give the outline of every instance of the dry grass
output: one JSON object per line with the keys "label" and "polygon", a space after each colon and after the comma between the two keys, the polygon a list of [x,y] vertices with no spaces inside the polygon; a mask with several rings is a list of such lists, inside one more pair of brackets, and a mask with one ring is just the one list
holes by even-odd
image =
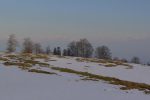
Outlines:
{"label": "dry grass", "polygon": [[32,55],[32,59],[48,59],[48,55],[44,54],[38,54],[36,55]]}
{"label": "dry grass", "polygon": [[117,65],[113,63],[107,63],[103,65],[106,67],[116,67]]}
{"label": "dry grass", "polygon": [[127,69],[132,69],[134,67],[132,65],[125,63],[121,64],[124,66],[127,66],[129,68]]}
{"label": "dry grass", "polygon": [[28,67],[32,67],[31,64],[27,63],[23,63],[15,62],[4,62],[4,65],[9,66],[23,66]]}
{"label": "dry grass", "polygon": [[51,61],[56,61],[58,60],[50,59],[52,60],[48,60]]}
{"label": "dry grass", "polygon": [[27,58],[32,60],[37,59],[49,59],[48,55],[44,54],[37,54],[25,53],[21,53],[19,56],[23,58]]}
{"label": "dry grass", "polygon": [[38,61],[33,60],[36,58],[47,59],[48,59],[48,56],[39,54],[40,55],[36,55],[28,53],[22,53],[17,55],[13,55],[11,54],[4,56],[6,57],[1,58],[3,57],[0,57],[0,60],[5,61],[3,64],[7,66],[17,66],[22,69],[24,70],[28,70],[29,68],[33,66],[38,65],[42,67],[48,67],[49,65],[49,64]]}
{"label": "dry grass", "polygon": [[93,62],[98,63],[107,67],[115,67],[119,65],[126,66],[130,68],[134,67],[133,66],[129,64],[125,63],[122,61],[106,60],[104,59],[88,58],[77,58],[76,60],[80,62],[86,62],[84,61],[89,62]]}
{"label": "dry grass", "polygon": [[36,69],[31,69],[27,71],[30,72],[39,73],[46,74],[55,74],[57,73],[45,71]]}
{"label": "dry grass", "polygon": [[13,55],[9,54],[9,55],[4,56],[11,59],[17,58],[17,55]]}
{"label": "dry grass", "polygon": [[119,88],[123,90],[137,89],[141,91],[145,91],[143,92],[147,94],[150,93],[150,85],[142,83],[138,83],[129,81],[121,80],[116,78],[103,76],[99,75],[92,74],[87,72],[76,71],[71,69],[66,68],[52,67],[50,67],[54,70],[57,70],[61,72],[65,72],[70,73],[81,75],[85,77],[83,80],[85,79],[86,81],[86,79],[91,80],[101,80],[106,81],[111,84],[115,85],[119,85],[123,87]]}
{"label": "dry grass", "polygon": [[84,61],[88,62],[92,62],[101,63],[106,63],[107,61],[101,59],[91,58],[83,58],[79,57],[81,58],[76,58],[77,61],[82,62],[86,62]]}
{"label": "dry grass", "polygon": [[7,58],[1,57],[0,56],[0,61],[9,61]]}
{"label": "dry grass", "polygon": [[43,67],[48,67],[50,65],[48,63],[44,63],[39,61],[27,60],[25,60],[24,63],[29,63],[33,65],[37,65],[36,64]]}
{"label": "dry grass", "polygon": [[39,64],[38,62],[39,66],[44,67],[49,67],[50,65],[50,64],[39,62]]}
{"label": "dry grass", "polygon": [[35,65],[39,63],[39,61],[29,60],[23,60],[24,63],[29,63],[33,65]]}
{"label": "dry grass", "polygon": [[28,68],[32,67],[32,65],[28,63],[24,63],[14,62],[5,62],[4,65],[9,66],[17,66],[22,69],[25,70],[30,69]]}

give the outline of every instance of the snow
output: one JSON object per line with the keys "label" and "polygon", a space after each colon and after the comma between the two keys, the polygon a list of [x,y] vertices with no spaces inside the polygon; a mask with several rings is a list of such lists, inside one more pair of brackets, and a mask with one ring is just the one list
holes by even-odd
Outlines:
{"label": "snow", "polygon": [[[145,95],[142,91],[134,90],[128,90],[124,91],[119,89],[119,86],[112,85],[104,82],[105,81],[82,81],[78,75],[70,74],[52,70],[53,69],[41,67],[42,70],[46,70],[51,72],[55,72],[59,75],[50,75],[34,73],[28,72],[20,69],[14,66],[5,66],[2,64],[0,64],[0,100],[101,100],[99,99],[106,100],[150,100],[150,95]],[[98,74],[105,76],[109,76],[118,78],[124,80],[128,80],[137,82],[150,83],[150,80],[146,77],[150,75],[150,68],[146,66],[138,65],[134,65],[133,69],[128,69],[127,70],[125,66],[111,67],[105,67],[101,65],[101,67],[98,63],[86,62],[79,62],[75,60],[77,58],[70,58],[68,59],[64,58],[60,58],[54,56],[50,58],[57,61],[49,61],[48,63],[57,67],[69,68],[72,69],[80,71],[87,71],[91,73]],[[38,60],[43,62],[45,62],[41,59]],[[34,66],[37,67],[39,66]]]}
{"label": "snow", "polygon": [[[97,100],[101,99],[106,100],[132,100],[137,99],[135,100],[140,100],[144,99],[145,100],[149,100],[150,96],[142,93],[136,90],[129,91],[127,94],[125,91],[118,90],[116,86],[115,86],[103,83],[104,82],[94,82],[90,81],[86,82],[82,81],[74,81],[72,75],[72,78],[52,75],[47,75],[30,73],[22,71],[14,67],[5,67],[2,65],[0,65],[0,99],[3,100],[49,100],[47,99],[56,100]],[[71,80],[69,82],[68,78]]]}
{"label": "snow", "polygon": [[127,66],[120,66],[122,65],[115,67],[107,67],[97,64],[99,63],[87,62],[79,62],[75,60],[77,58],[70,58],[70,59],[54,57],[51,57],[51,59],[55,59],[57,61],[52,61],[48,63],[57,67],[60,67],[73,69],[79,71],[84,71],[95,74],[100,75],[112,77],[114,77],[124,80],[131,81],[135,82],[144,83],[150,84],[150,80],[146,78],[149,76],[150,76],[150,67],[148,66],[141,65],[135,64],[130,64],[134,66],[133,67],[132,69],[128,69]]}

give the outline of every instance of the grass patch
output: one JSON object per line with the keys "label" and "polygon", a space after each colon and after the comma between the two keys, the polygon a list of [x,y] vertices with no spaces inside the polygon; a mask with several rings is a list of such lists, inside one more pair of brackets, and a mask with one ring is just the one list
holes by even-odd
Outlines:
{"label": "grass patch", "polygon": [[50,59],[52,60],[48,60],[51,61],[58,61],[56,60]]}
{"label": "grass patch", "polygon": [[39,61],[29,60],[24,60],[24,63],[29,63],[33,65],[35,65],[39,63]]}
{"label": "grass patch", "polygon": [[[133,66],[129,64],[122,62],[124,61],[120,61],[108,60],[104,59],[90,58],[76,58],[77,61],[82,62],[86,62],[84,61],[89,62],[99,63],[107,67],[115,67],[119,65],[126,66],[130,68],[134,67]],[[108,64],[107,65],[107,63],[108,63]]]}
{"label": "grass patch", "polygon": [[6,57],[18,57],[15,55],[6,55]]}
{"label": "grass patch", "polygon": [[116,64],[112,63],[107,63],[103,66],[108,67],[113,67],[118,66]]}
{"label": "grass patch", "polygon": [[44,67],[49,67],[50,65],[51,64],[39,62],[39,64],[38,62],[39,66]]}
{"label": "grass patch", "polygon": [[42,54],[38,54],[36,55],[32,55],[32,59],[48,59],[48,55]]}
{"label": "grass patch", "polygon": [[32,67],[31,64],[25,63],[13,62],[4,62],[4,65],[9,66],[21,66],[28,67]]}
{"label": "grass patch", "polygon": [[5,57],[12,59],[19,57],[16,55],[6,55]]}
{"label": "grass patch", "polygon": [[85,62],[83,61],[89,62],[102,63],[108,63],[108,61],[103,59],[90,58],[77,58],[76,60],[80,62]]}
{"label": "grass patch", "polygon": [[0,61],[9,61],[7,58],[1,57],[0,56]]}
{"label": "grass patch", "polygon": [[40,66],[44,67],[48,67],[49,65],[49,64],[38,61],[30,60],[25,60],[24,63],[28,63],[34,65],[38,64]]}
{"label": "grass patch", "polygon": [[[36,65],[38,65],[42,67],[48,67],[49,65],[49,64],[42,62],[33,60],[36,58],[47,58],[47,56],[43,55],[37,55],[25,53],[17,55],[8,55],[4,57],[8,57],[6,58],[4,58],[0,57],[0,60],[5,61],[7,61],[3,63],[4,65],[9,66],[19,66],[19,68],[24,69],[30,69],[28,68]],[[14,61],[11,61],[12,60]]]}
{"label": "grass patch", "polygon": [[31,69],[27,71],[30,72],[39,73],[46,74],[55,74],[57,73],[45,71],[36,69]]}
{"label": "grass patch", "polygon": [[49,59],[48,55],[44,54],[37,54],[25,53],[21,53],[19,56],[23,58],[26,58],[27,60],[27,58],[32,60],[37,59]]}
{"label": "grass patch", "polygon": [[129,81],[121,80],[116,78],[103,76],[99,75],[92,74],[87,72],[76,71],[71,69],[66,68],[52,67],[50,67],[54,70],[57,70],[61,72],[65,72],[70,73],[81,75],[87,77],[84,79],[93,80],[101,80],[106,81],[111,84],[115,85],[119,85],[123,86],[119,89],[124,90],[136,89],[142,91],[143,91],[147,94],[150,93],[150,85],[142,83],[138,83]]}
{"label": "grass patch", "polygon": [[125,63],[124,63],[121,65],[128,66],[128,69],[132,69],[134,67],[132,65]]}
{"label": "grass patch", "polygon": [[32,65],[27,63],[23,63],[13,62],[4,62],[3,64],[7,66],[17,66],[22,69],[25,70],[30,69],[28,68],[32,67]]}

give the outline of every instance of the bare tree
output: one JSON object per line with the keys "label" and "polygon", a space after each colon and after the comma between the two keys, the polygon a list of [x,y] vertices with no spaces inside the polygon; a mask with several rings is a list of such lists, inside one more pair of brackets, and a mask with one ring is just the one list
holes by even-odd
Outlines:
{"label": "bare tree", "polygon": [[76,41],[71,42],[68,46],[68,47],[71,52],[73,56],[85,57],[86,58],[91,57],[93,53],[93,49],[94,50],[90,42],[86,39],[80,39],[80,41],[74,42]]}
{"label": "bare tree", "polygon": [[47,46],[46,49],[46,53],[48,56],[51,52],[50,46]]}
{"label": "bare tree", "polygon": [[120,60],[123,61],[121,62],[128,63],[128,60],[124,58]]}
{"label": "bare tree", "polygon": [[30,38],[26,38],[24,39],[23,48],[23,53],[32,53],[34,48],[33,45],[34,47],[34,45],[31,39]]}
{"label": "bare tree", "polygon": [[55,55],[57,55],[61,56],[61,47],[56,47],[58,48],[54,48],[53,53]]}
{"label": "bare tree", "polygon": [[136,57],[134,57],[131,59],[131,63],[140,64],[140,58]]}
{"label": "bare tree", "polygon": [[63,51],[63,56],[68,56],[67,51],[65,48]]}
{"label": "bare tree", "polygon": [[42,47],[40,43],[36,43],[35,45],[34,43],[34,50],[35,54],[38,54],[43,53]]}
{"label": "bare tree", "polygon": [[14,34],[11,34],[9,37],[7,44],[7,52],[11,53],[16,51],[16,46],[17,48],[18,43]]}
{"label": "bare tree", "polygon": [[114,57],[113,60],[115,61],[119,61],[121,59],[118,57]]}
{"label": "bare tree", "polygon": [[147,62],[147,66],[150,66],[150,62]]}
{"label": "bare tree", "polygon": [[57,55],[57,48],[54,48],[53,53],[53,55]]}
{"label": "bare tree", "polygon": [[106,46],[102,45],[104,46],[97,47],[95,52],[95,56],[100,59],[111,59],[111,54],[110,49]]}
{"label": "bare tree", "polygon": [[[80,56],[78,55],[78,51],[77,42],[75,41],[71,41],[73,42],[69,43],[68,48],[69,52],[73,55],[71,56]],[[70,56],[70,55],[69,54],[69,56]]]}
{"label": "bare tree", "polygon": [[91,44],[92,43],[88,43],[90,42],[86,39],[80,39],[79,43],[78,41],[77,44],[77,45],[79,56],[87,58],[92,56],[94,48],[93,50],[93,48]]}
{"label": "bare tree", "polygon": [[67,56],[73,56],[73,55],[70,49],[68,47],[67,52]]}
{"label": "bare tree", "polygon": [[61,56],[61,48],[59,47],[57,47],[57,55]]}

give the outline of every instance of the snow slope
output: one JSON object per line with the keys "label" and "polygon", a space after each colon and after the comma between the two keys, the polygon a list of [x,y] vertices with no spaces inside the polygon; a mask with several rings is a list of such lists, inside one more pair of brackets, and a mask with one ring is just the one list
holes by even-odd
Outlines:
{"label": "snow slope", "polygon": [[[124,91],[119,89],[119,86],[112,85],[104,82],[105,81],[85,81],[79,79],[81,78],[77,75],[66,73],[55,71],[51,69],[43,67],[41,67],[41,69],[49,71],[55,72],[59,75],[50,75],[35,73],[28,72],[20,69],[14,66],[5,66],[2,64],[0,64],[0,100],[102,100],[150,100],[150,95],[147,95],[140,91],[136,90],[128,90]],[[101,66],[97,63],[85,62],[79,62],[75,60],[77,58],[61,58],[53,56],[52,58],[51,56],[51,61],[47,62],[51,65],[58,67],[68,68],[81,71],[86,71],[91,73],[116,77],[120,79],[124,79],[133,81],[138,82],[149,83],[150,81],[147,77],[150,73],[148,73],[150,68],[145,66],[146,67],[139,65],[134,65],[133,69],[128,69],[127,70],[125,66],[111,67],[107,67]],[[41,59],[38,60],[43,62],[45,62]],[[136,75],[140,74],[141,75],[137,76]],[[40,66],[36,66],[34,67],[38,67]]]}
{"label": "snow slope", "polygon": [[145,83],[150,84],[150,79],[147,78],[150,76],[150,67],[148,66],[141,65],[135,64],[130,64],[134,66],[133,67],[132,69],[128,69],[127,66],[122,66],[120,65],[116,67],[107,67],[100,65],[98,64],[100,63],[86,62],[79,62],[75,60],[76,58],[77,57],[73,58],[69,58],[69,59],[64,58],[52,57],[50,58],[57,61],[50,61],[49,64],[52,65],[59,67],[68,68],[80,71],[84,71],[95,74],[100,75],[114,77],[124,80],[132,81],[134,82]]}
{"label": "snow slope", "polygon": [[143,93],[136,90],[129,91],[128,93],[124,91],[118,89],[117,86],[106,84],[102,82],[94,82],[90,81],[88,82],[80,81],[76,81],[72,79],[78,79],[77,76],[65,77],[53,75],[49,75],[37,74],[21,71],[21,70],[14,67],[10,68],[5,67],[2,65],[0,65],[0,99],[3,100],[101,100],[99,99],[108,100],[144,100],[149,100],[150,96],[148,95],[143,94]]}

